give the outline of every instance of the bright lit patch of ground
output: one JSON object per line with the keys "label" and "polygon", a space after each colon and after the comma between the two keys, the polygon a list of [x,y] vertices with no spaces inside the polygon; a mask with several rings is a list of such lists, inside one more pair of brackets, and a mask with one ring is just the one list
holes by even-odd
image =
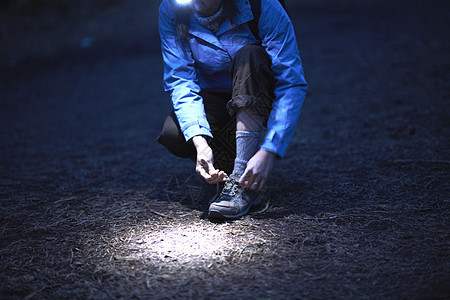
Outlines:
{"label": "bright lit patch of ground", "polygon": [[226,232],[218,227],[206,227],[199,224],[194,224],[189,226],[169,227],[163,227],[159,230],[152,230],[139,235],[136,239],[132,240],[126,247],[130,250],[134,250],[136,258],[149,258],[182,263],[212,259],[223,254],[224,252],[231,251],[238,245]]}

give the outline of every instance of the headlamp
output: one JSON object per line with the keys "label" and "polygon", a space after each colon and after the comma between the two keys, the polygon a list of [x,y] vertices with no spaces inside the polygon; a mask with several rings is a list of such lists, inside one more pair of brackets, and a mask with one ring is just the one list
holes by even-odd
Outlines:
{"label": "headlamp", "polygon": [[186,5],[191,3],[193,1],[191,0],[176,0],[175,2],[179,5]]}

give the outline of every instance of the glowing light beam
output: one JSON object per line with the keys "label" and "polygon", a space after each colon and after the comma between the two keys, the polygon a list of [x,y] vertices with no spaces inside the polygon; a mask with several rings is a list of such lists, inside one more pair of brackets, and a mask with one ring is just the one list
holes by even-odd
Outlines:
{"label": "glowing light beam", "polygon": [[192,2],[192,0],[176,0],[176,3],[180,5],[184,5],[188,4]]}
{"label": "glowing light beam", "polygon": [[186,263],[204,261],[218,258],[235,249],[245,246],[236,241],[229,235],[225,231],[218,228],[212,228],[201,226],[192,225],[186,226],[163,228],[149,232],[141,232],[138,236],[134,236],[128,245],[124,245],[125,247],[133,250],[133,254],[126,259],[154,259],[168,263]]}

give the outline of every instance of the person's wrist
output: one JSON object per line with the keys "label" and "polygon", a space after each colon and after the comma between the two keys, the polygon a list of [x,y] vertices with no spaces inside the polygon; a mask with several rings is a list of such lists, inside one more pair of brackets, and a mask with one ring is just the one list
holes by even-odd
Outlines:
{"label": "person's wrist", "polygon": [[266,155],[271,157],[274,158],[278,155],[277,154],[266,149],[262,148],[260,148],[265,154]]}
{"label": "person's wrist", "polygon": [[192,141],[196,149],[204,149],[205,147],[209,147],[209,146],[205,137],[201,135],[197,135],[192,138]]}

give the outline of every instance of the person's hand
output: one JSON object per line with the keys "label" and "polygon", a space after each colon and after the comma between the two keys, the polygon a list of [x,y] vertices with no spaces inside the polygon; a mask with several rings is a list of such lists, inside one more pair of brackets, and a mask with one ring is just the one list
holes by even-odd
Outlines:
{"label": "person's hand", "polygon": [[260,191],[264,186],[271,171],[272,170],[276,154],[261,148],[252,158],[248,161],[247,166],[243,174],[239,180],[239,184],[243,187],[249,188],[252,190]]}
{"label": "person's hand", "polygon": [[207,183],[214,184],[218,182],[224,181],[227,175],[224,171],[216,170],[213,165],[213,161],[214,162],[212,149],[211,149],[203,136],[195,136],[192,140],[195,146],[197,151],[196,166],[196,171]]}

